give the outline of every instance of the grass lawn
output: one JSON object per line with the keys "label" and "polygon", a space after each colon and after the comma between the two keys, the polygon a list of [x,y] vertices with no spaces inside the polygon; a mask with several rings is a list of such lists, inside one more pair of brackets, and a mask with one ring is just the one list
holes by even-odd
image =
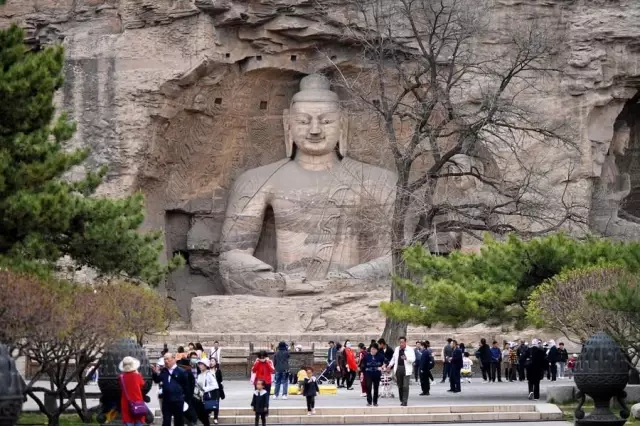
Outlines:
{"label": "grass lawn", "polygon": [[[48,425],[47,417],[41,413],[29,412],[23,412],[18,421],[17,425],[27,426],[32,425]],[[60,426],[73,426],[86,424],[82,422],[77,414],[65,414],[60,417]],[[97,424],[97,422],[93,421],[93,424]]]}
{"label": "grass lawn", "polygon": [[[569,422],[574,422],[574,413],[576,406],[577,408],[577,403],[567,405],[557,405],[562,410],[564,415],[564,419]],[[584,404],[583,408],[586,414],[592,411],[594,407],[593,404]],[[636,420],[631,417],[627,421],[626,425],[640,425],[640,420]],[[614,414],[618,415],[620,410],[612,410]]]}

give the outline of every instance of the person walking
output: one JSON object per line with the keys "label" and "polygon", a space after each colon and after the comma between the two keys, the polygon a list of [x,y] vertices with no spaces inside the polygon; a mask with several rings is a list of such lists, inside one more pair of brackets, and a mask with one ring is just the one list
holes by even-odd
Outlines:
{"label": "person walking", "polygon": [[[226,398],[223,381],[223,377],[220,365],[217,362],[215,358],[209,359],[211,373],[213,374],[218,384],[219,390],[220,401]],[[214,424],[217,424],[219,413],[219,408],[213,411],[214,415]]]}
{"label": "person walking", "polygon": [[525,365],[528,382],[529,400],[539,400],[540,396],[540,382],[545,374],[547,363],[545,353],[540,340],[534,339],[531,346],[528,350],[524,361]]}
{"label": "person walking", "polygon": [[414,379],[416,383],[420,383],[420,363],[423,349],[423,345],[421,341],[416,341],[414,351],[415,349],[415,360],[413,368],[414,370]]}
{"label": "person walking", "polygon": [[138,414],[133,411],[136,409],[135,405],[141,406],[144,405],[142,390],[145,384],[142,376],[138,371],[140,365],[140,361],[132,357],[128,356],[123,359],[119,365],[120,374],[119,379],[121,390],[121,396],[120,407],[122,419],[122,423],[127,426],[141,426],[146,423],[146,414]]}
{"label": "person walking", "polygon": [[358,372],[358,376],[360,381],[361,389],[361,396],[366,398],[366,386],[364,374],[364,360],[368,353],[367,349],[364,343],[359,343],[359,348],[357,360]]}
{"label": "person walking", "polygon": [[269,398],[272,382],[272,374],[276,371],[272,361],[269,359],[266,351],[263,350],[258,353],[258,357],[254,363],[251,372],[255,374],[255,383],[261,380],[263,384],[263,388],[267,393],[267,399]]}
{"label": "person walking", "polygon": [[547,354],[547,360],[549,365],[550,375],[551,382],[555,382],[557,378],[557,363],[559,360],[559,353],[558,349],[554,340],[549,341],[549,348]]}
{"label": "person walking", "polygon": [[426,396],[430,395],[430,391],[431,383],[432,378],[431,371],[435,365],[435,361],[431,350],[429,346],[428,340],[424,345],[424,349],[422,351],[419,366],[418,365],[420,379],[421,391],[421,396]]}
{"label": "person walking", "polygon": [[379,387],[381,379],[381,372],[385,362],[385,358],[382,352],[380,351],[377,343],[372,343],[368,352],[365,356],[363,363],[364,369],[364,375],[367,403],[368,407],[372,405],[376,407],[378,406],[378,399]]}
{"label": "person walking", "polygon": [[388,365],[391,360],[393,356],[394,352],[393,348],[389,347],[386,342],[385,339],[381,338],[378,341],[379,351],[383,353],[385,357],[385,363]]}
{"label": "person walking", "polygon": [[502,382],[501,377],[501,370],[502,352],[498,345],[498,341],[493,341],[492,346],[490,350],[491,354],[491,366],[490,381],[494,382],[499,381],[497,382]]}
{"label": "person walking", "polygon": [[339,342],[336,346],[337,350],[336,359],[337,383],[337,388],[344,388],[347,378],[348,374],[347,367],[347,361],[346,357],[345,348]]}
{"label": "person walking", "polygon": [[452,350],[450,373],[450,388],[449,392],[456,393],[461,392],[461,370],[463,366],[463,360],[464,356],[463,351],[458,345],[457,340],[452,340],[451,344]]}
{"label": "person walking", "polygon": [[480,342],[480,346],[475,355],[478,360],[479,360],[481,368],[483,379],[483,383],[487,383],[491,381],[491,362],[492,358],[491,349],[487,343],[485,338],[482,338]]}
{"label": "person walking", "polygon": [[335,379],[336,363],[337,349],[334,341],[328,341],[328,347],[329,345],[327,356],[327,369],[330,377]]}
{"label": "person walking", "polygon": [[399,345],[395,350],[391,360],[388,365],[389,369],[393,368],[397,383],[401,406],[408,406],[409,386],[410,378],[412,375],[412,370],[415,359],[415,351],[407,345],[406,337],[399,337]]}
{"label": "person walking", "polygon": [[220,395],[220,388],[214,374],[210,369],[210,361],[207,359],[199,359],[197,366],[199,372],[196,381],[193,401],[193,405],[197,416],[204,426],[210,426],[210,413],[214,411],[214,424],[218,424],[218,419]]}
{"label": "person walking", "polygon": [[161,384],[163,388],[161,409],[162,413],[162,426],[171,426],[172,417],[176,426],[184,426],[184,411],[185,397],[188,393],[188,373],[184,370],[177,367],[174,354],[166,353],[163,358],[165,367],[161,369],[158,364],[153,368],[152,380],[156,383]]}
{"label": "person walking", "polygon": [[274,356],[275,376],[275,400],[279,398],[281,389],[282,387],[282,399],[287,399],[288,395],[289,379],[288,380],[290,354],[285,342],[281,341],[278,346],[277,351]]}
{"label": "person walking", "polygon": [[447,379],[450,375],[450,371],[451,365],[450,361],[453,351],[452,344],[453,338],[447,338],[447,344],[443,347],[441,355],[443,362],[443,375],[441,383],[445,383]]}
{"label": "person walking", "polygon": [[353,384],[357,375],[358,368],[356,359],[355,355],[353,351],[351,342],[347,339],[344,346],[344,352],[345,356],[347,373],[346,380],[346,384],[347,390],[353,390]]}
{"label": "person walking", "polygon": [[517,355],[518,371],[518,377],[519,381],[526,381],[526,370],[525,361],[528,351],[528,346],[526,341],[520,340],[520,343],[516,351]]}
{"label": "person walking", "polygon": [[259,426],[261,419],[262,426],[266,426],[266,418],[268,414],[269,408],[269,394],[265,388],[265,384],[263,380],[256,380],[255,385],[255,390],[253,394],[252,399],[251,406],[255,414],[255,426]]}
{"label": "person walking", "polygon": [[319,391],[319,387],[316,379],[313,375],[313,370],[310,366],[306,370],[307,376],[304,380],[303,385],[303,391],[302,393],[306,400],[307,406],[307,411],[308,415],[316,414],[315,405],[315,399]]}
{"label": "person walking", "polygon": [[563,342],[558,343],[558,364],[557,362],[558,370],[558,378],[565,379],[566,366],[569,358],[567,349],[566,350]]}

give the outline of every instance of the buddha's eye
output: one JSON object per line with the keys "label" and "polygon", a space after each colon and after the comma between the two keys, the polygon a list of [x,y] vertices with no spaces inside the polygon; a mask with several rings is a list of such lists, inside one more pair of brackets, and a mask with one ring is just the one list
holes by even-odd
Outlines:
{"label": "buddha's eye", "polygon": [[322,124],[329,124],[334,122],[336,120],[327,119],[323,119],[322,122]]}
{"label": "buddha's eye", "polygon": [[299,119],[296,121],[300,124],[309,124],[309,120],[307,119]]}

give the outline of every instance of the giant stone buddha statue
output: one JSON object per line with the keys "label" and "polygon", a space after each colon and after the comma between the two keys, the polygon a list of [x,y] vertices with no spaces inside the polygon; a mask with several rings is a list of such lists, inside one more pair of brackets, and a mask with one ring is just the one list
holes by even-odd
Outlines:
{"label": "giant stone buddha statue", "polygon": [[[328,282],[347,281],[352,285],[389,277],[391,263],[390,220],[394,200],[396,176],[390,171],[348,158],[348,120],[336,93],[330,90],[330,82],[324,77],[316,74],[302,78],[299,91],[293,96],[289,110],[284,111],[286,158],[274,163],[246,171],[237,179],[230,194],[222,234],[220,273],[228,294],[248,294],[264,296],[284,296],[289,288],[316,288]],[[265,214],[270,207],[273,211],[275,227],[275,262],[267,263],[254,256],[263,229]]]}

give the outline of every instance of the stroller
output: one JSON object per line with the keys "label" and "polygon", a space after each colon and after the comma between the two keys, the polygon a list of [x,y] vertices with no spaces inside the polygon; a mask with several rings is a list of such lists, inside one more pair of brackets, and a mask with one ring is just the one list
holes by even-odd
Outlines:
{"label": "stroller", "polygon": [[317,381],[318,384],[335,384],[335,360],[326,366],[322,373],[318,376]]}
{"label": "stroller", "polygon": [[392,373],[383,371],[382,374],[380,384],[380,398],[395,398],[393,391],[393,380]]}

